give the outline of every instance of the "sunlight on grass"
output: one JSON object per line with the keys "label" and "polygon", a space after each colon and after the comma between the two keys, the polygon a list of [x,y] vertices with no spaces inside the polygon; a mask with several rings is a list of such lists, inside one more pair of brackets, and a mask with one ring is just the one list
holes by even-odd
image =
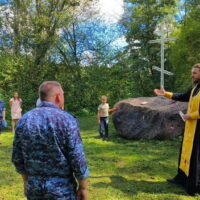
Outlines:
{"label": "sunlight on grass", "polygon": [[[99,139],[97,121],[96,117],[82,117],[79,119],[81,130],[81,135],[83,139],[84,146],[90,173],[89,186],[90,200],[196,200],[200,200],[200,196],[192,197],[187,196],[183,189],[178,187],[172,186],[166,183],[166,179],[174,176],[176,172],[179,149],[181,139],[177,138],[169,141],[149,141],[145,140],[135,141],[129,141],[118,137],[115,132],[112,123],[110,123],[110,134],[109,141],[103,141]],[[9,132],[4,132],[1,136],[3,143],[0,147],[0,200],[24,200],[21,177],[16,173],[10,160],[11,158],[11,151],[13,139],[13,134]]]}

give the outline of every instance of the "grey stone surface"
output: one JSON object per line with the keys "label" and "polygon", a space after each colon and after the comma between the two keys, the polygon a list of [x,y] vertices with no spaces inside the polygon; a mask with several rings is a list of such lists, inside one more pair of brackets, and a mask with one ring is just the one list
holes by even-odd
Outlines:
{"label": "grey stone surface", "polygon": [[168,99],[164,97],[140,97],[138,98],[132,98],[124,100],[119,102],[115,105],[120,109],[114,112],[112,117],[114,125],[116,129],[118,134],[122,137],[128,139],[158,139],[163,140],[170,139],[183,134],[184,130],[184,122],[177,112],[182,111],[186,114],[187,107],[187,103],[180,102],[172,103],[172,100]]}

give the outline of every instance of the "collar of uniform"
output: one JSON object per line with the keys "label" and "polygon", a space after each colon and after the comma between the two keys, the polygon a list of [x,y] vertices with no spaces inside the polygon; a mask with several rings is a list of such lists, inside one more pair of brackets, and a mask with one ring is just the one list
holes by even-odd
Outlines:
{"label": "collar of uniform", "polygon": [[46,101],[42,101],[39,107],[49,107],[56,108],[60,109],[58,106],[51,102]]}

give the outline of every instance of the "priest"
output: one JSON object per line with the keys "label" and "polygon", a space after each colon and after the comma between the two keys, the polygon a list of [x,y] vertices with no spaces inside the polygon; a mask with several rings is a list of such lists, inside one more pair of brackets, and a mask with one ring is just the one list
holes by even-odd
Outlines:
{"label": "priest", "polygon": [[188,108],[187,113],[182,116],[185,120],[185,129],[184,133],[181,147],[178,168],[178,173],[174,178],[166,180],[170,183],[183,186],[188,194],[193,195],[196,193],[200,193],[200,104],[200,63],[196,64],[192,67],[192,80],[195,86],[184,93],[173,93],[165,91],[164,88],[158,89],[154,89],[154,93],[158,96],[164,96],[168,98],[172,99],[176,101],[188,102]]}

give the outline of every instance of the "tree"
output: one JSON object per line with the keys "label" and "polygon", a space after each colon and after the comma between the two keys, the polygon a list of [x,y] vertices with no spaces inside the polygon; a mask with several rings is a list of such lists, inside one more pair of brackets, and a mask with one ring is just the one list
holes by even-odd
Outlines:
{"label": "tree", "polygon": [[[0,35],[1,37],[0,52],[3,57],[12,58],[13,64],[13,72],[10,77],[15,84],[13,84],[12,90],[18,90],[22,95],[26,96],[25,105],[30,108],[30,103],[33,107],[35,104],[35,100],[37,97],[37,88],[42,81],[50,79],[56,79],[56,73],[57,65],[52,60],[53,56],[51,49],[54,47],[60,36],[60,30],[64,27],[68,26],[72,17],[72,15],[80,5],[82,0],[22,0],[11,0],[6,4],[0,6],[3,14],[0,18],[0,24],[3,28]],[[6,62],[2,64],[6,70],[9,70],[10,64],[8,64],[7,59],[2,59]]]}
{"label": "tree", "polygon": [[[160,46],[155,44],[153,45],[148,43],[151,40],[158,39],[154,32],[158,25],[163,22],[167,18],[168,23],[173,23],[173,18],[176,13],[176,0],[172,0],[166,1],[162,0],[158,1],[154,0],[130,0],[125,2],[129,3],[128,4],[126,13],[131,17],[129,19],[126,15],[123,24],[127,29],[126,40],[127,38],[128,47],[125,52],[127,56],[127,64],[132,68],[132,72],[134,81],[135,90],[137,89],[141,95],[147,96],[152,95],[152,88],[159,87],[159,73],[151,69],[153,65],[160,66],[160,56],[159,54],[160,50]],[[166,69],[170,69],[171,67],[169,62],[166,63]]]}
{"label": "tree", "polygon": [[199,17],[200,8],[195,6],[194,6],[190,12],[188,14],[184,20],[185,22],[180,27],[178,35],[178,39],[173,46],[172,50],[170,54],[171,61],[177,78],[176,77],[175,87],[180,90],[184,90],[190,86],[191,84],[191,79],[190,75],[191,73],[191,68],[195,63],[199,63],[200,57],[199,49],[200,43],[200,15]]}
{"label": "tree", "polygon": [[[65,89],[69,95],[73,94],[73,105],[74,103],[73,109],[77,110],[85,107],[87,103],[88,96],[90,96],[87,84],[89,81],[84,78],[93,79],[92,75],[93,74],[89,72],[94,72],[93,67],[98,70],[98,66],[102,66],[101,70],[104,71],[108,64],[111,64],[115,58],[116,50],[114,48],[112,43],[121,36],[122,32],[118,24],[110,24],[108,25],[103,22],[98,14],[98,10],[94,10],[93,4],[85,8],[85,6],[79,7],[78,14],[75,12],[71,19],[70,24],[63,28],[61,32],[61,36],[56,46],[57,50],[54,50],[57,52],[56,57],[64,67],[66,68],[62,70],[71,74],[70,79],[72,84],[70,84],[70,88],[68,87],[69,83],[69,79],[62,78]],[[66,76],[66,73],[61,73],[59,77]],[[95,83],[91,83],[93,88],[97,87],[93,84]],[[68,100],[72,98],[66,95],[66,97]],[[93,76],[97,77],[95,73]],[[98,84],[96,80],[95,84]],[[87,75],[90,74],[90,77]]]}

